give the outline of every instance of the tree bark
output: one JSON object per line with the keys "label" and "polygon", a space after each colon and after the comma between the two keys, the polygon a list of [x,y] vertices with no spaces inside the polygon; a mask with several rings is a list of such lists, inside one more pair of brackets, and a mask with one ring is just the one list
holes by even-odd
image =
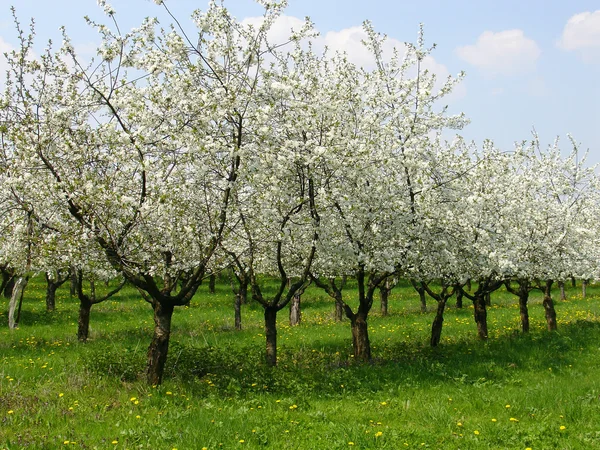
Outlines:
{"label": "tree bark", "polygon": [[565,285],[564,281],[559,281],[558,284],[560,291],[560,297],[561,301],[565,301],[566,299]]}
{"label": "tree bark", "polygon": [[342,303],[341,294],[339,299],[336,294],[335,305],[335,310],[334,312],[335,316],[335,320],[336,322],[340,322],[343,320],[344,316],[344,304]]}
{"label": "tree bark", "polygon": [[296,326],[300,324],[301,320],[301,295],[298,293],[296,293],[290,302],[290,315],[289,313],[290,326]]}
{"label": "tree bark", "polygon": [[87,342],[89,334],[89,327],[91,310],[92,306],[92,302],[88,300],[80,300],[79,314],[78,321],[78,330],[77,337],[79,341],[84,343]]}
{"label": "tree bark", "polygon": [[168,352],[171,327],[171,321],[174,309],[173,304],[163,304],[155,299],[153,303],[155,325],[153,338],[148,350],[147,359],[147,380],[149,385],[157,385],[161,384]]}
{"label": "tree bark", "polygon": [[490,294],[489,292],[484,295],[485,301],[485,305],[487,306],[491,306],[491,292]]}
{"label": "tree bark", "polygon": [[456,308],[461,309],[463,308],[463,293],[462,289],[457,289],[456,294]]}
{"label": "tree bark", "polygon": [[358,361],[371,361],[371,350],[366,317],[360,313],[355,315],[351,320],[351,326],[353,341],[354,358]]}
{"label": "tree bark", "polygon": [[77,295],[78,276],[77,273],[78,273],[75,267],[71,267],[70,272],[70,296],[71,298]]}
{"label": "tree bark", "polygon": [[390,290],[389,291],[387,284],[387,280],[385,284],[379,288],[380,294],[380,301],[381,305],[380,309],[382,317],[383,316],[387,316],[388,314],[388,302]]}
{"label": "tree bark", "polygon": [[277,330],[276,326],[277,316],[277,307],[265,307],[264,314],[265,327],[266,345],[266,364],[273,367],[277,365]]}
{"label": "tree bark", "polygon": [[[28,278],[25,276],[20,276],[16,282],[13,288],[9,304],[9,329],[16,329],[18,325],[20,314],[21,305],[25,288],[28,282]],[[18,309],[19,313],[16,313]]]}
{"label": "tree bark", "polygon": [[587,288],[589,281],[590,280],[585,279],[583,280],[582,281],[582,298],[586,298],[587,294]]}
{"label": "tree bark", "polygon": [[5,298],[9,299],[13,296],[12,295],[16,282],[17,278],[16,276],[12,276],[7,281],[5,285],[5,287],[3,291],[3,294]]}
{"label": "tree bark", "polygon": [[47,285],[46,296],[46,310],[49,312],[53,312],[55,309],[55,307],[56,291],[58,287],[54,282],[49,281]]}
{"label": "tree bark", "polygon": [[426,294],[424,289],[419,289],[418,292],[420,300],[420,309],[422,313],[426,313],[427,311]]}
{"label": "tree bark", "polygon": [[214,294],[216,293],[216,276],[213,272],[209,277],[209,293]]}
{"label": "tree bark", "polygon": [[575,288],[576,286],[576,280],[574,276],[572,276],[571,279],[572,288]]}
{"label": "tree bark", "polygon": [[437,305],[436,315],[432,324],[432,327],[430,343],[431,347],[436,347],[440,343],[443,324],[444,319],[443,316],[447,300],[438,301],[438,307]]}
{"label": "tree bark", "polygon": [[241,312],[242,298],[242,294],[240,290],[239,292],[235,294],[234,313],[234,323],[235,329],[239,331],[242,330],[242,321]]}
{"label": "tree bark", "polygon": [[519,304],[521,323],[523,333],[528,333],[530,329],[528,309],[528,304],[529,290],[521,286],[519,293]]}
{"label": "tree bark", "polygon": [[547,323],[547,328],[549,331],[553,331],[557,329],[556,313],[551,295],[551,289],[553,282],[552,280],[548,280],[544,290],[543,305],[545,312],[545,316]]}
{"label": "tree bark", "polygon": [[487,316],[485,297],[484,293],[480,295],[476,295],[473,301],[474,309],[474,317],[477,327],[478,338],[485,341],[488,337]]}

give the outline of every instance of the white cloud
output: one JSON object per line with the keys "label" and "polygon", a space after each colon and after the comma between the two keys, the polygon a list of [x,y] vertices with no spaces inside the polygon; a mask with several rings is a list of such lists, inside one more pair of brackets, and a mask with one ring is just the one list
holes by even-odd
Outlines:
{"label": "white cloud", "polygon": [[475,45],[469,45],[457,48],[456,52],[461,59],[477,67],[489,75],[517,75],[533,71],[541,52],[535,41],[525,36],[522,30],[515,29],[495,33],[490,31],[486,31],[480,35]]}
{"label": "white cloud", "polygon": [[568,21],[564,28],[560,39],[558,42],[558,46],[563,49],[569,51],[577,51],[585,60],[590,61],[600,54],[600,10],[593,12],[586,12],[574,15]]}
{"label": "white cloud", "polygon": [[[327,47],[331,55],[337,52],[346,53],[351,62],[366,69],[371,69],[375,67],[375,59],[369,50],[361,43],[369,38],[362,26],[354,26],[337,31],[329,31],[312,39],[313,49],[317,52],[321,52]],[[304,24],[304,20],[291,16],[282,15],[276,20],[268,34],[268,38],[271,43],[284,43],[289,36],[291,28],[298,32]],[[436,61],[434,57],[430,55],[423,60],[422,68],[436,75],[436,87],[441,88],[450,74],[446,66]],[[390,60],[396,48],[401,58],[407,50],[405,43],[393,38],[387,37],[382,46],[384,60]],[[451,94],[452,98],[459,98],[465,95],[466,89],[463,84],[459,84]],[[258,26],[262,23],[263,17],[250,17],[244,19],[241,23]]]}

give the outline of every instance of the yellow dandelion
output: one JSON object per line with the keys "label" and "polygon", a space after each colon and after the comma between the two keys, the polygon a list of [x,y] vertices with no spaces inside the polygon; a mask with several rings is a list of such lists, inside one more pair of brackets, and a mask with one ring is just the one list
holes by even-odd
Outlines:
{"label": "yellow dandelion", "polygon": [[506,409],[507,407],[507,409],[511,407],[510,403],[509,405],[508,403],[505,407]]}
{"label": "yellow dandelion", "polygon": [[63,443],[65,445],[67,445],[71,442],[69,440],[65,440]]}
{"label": "yellow dandelion", "polygon": [[477,435],[481,434],[480,433],[478,430],[474,430],[474,434]]}
{"label": "yellow dandelion", "polygon": [[497,422],[497,419],[496,418],[492,418],[491,421],[493,422]]}
{"label": "yellow dandelion", "polygon": [[512,422],[519,422],[519,420],[515,418],[510,417],[512,418],[508,419]]}
{"label": "yellow dandelion", "polygon": [[117,445],[118,443],[118,441],[117,440],[113,440],[112,443],[113,445]]}
{"label": "yellow dandelion", "polygon": [[566,426],[562,425],[561,424],[560,429],[562,431],[566,429]]}
{"label": "yellow dandelion", "polygon": [[13,410],[9,410],[7,413],[9,414],[13,414],[15,412]]}
{"label": "yellow dandelion", "polygon": [[458,421],[457,426],[461,427],[463,425],[461,424],[463,423],[459,422]]}
{"label": "yellow dandelion", "polygon": [[172,395],[172,392],[171,391],[167,391],[166,394],[167,395]]}
{"label": "yellow dandelion", "polygon": [[132,402],[134,402],[136,399],[136,397],[131,397],[130,400]]}
{"label": "yellow dandelion", "polygon": [[354,442],[350,441],[348,443],[349,446],[354,446],[355,445]]}
{"label": "yellow dandelion", "polygon": [[243,443],[246,441],[244,439],[240,439],[239,442],[239,443]]}
{"label": "yellow dandelion", "polygon": [[63,397],[64,395],[64,393],[59,393],[59,397]]}
{"label": "yellow dandelion", "polygon": [[380,431],[378,431],[375,435],[376,438],[382,436],[383,433]]}

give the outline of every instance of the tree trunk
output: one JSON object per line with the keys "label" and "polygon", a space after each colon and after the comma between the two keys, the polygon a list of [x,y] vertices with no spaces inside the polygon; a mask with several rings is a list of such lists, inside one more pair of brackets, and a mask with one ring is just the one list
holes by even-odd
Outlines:
{"label": "tree trunk", "polygon": [[556,313],[554,307],[553,301],[551,295],[552,280],[548,280],[545,287],[544,291],[543,304],[547,323],[547,327],[549,331],[553,331],[557,329]]}
{"label": "tree trunk", "polygon": [[565,301],[566,299],[565,285],[564,281],[559,281],[558,283],[560,290],[560,297],[561,301]]}
{"label": "tree trunk", "polygon": [[235,329],[239,331],[242,330],[242,321],[241,312],[242,298],[242,294],[241,289],[235,296],[234,310],[235,322]]}
{"label": "tree trunk", "polygon": [[523,333],[528,333],[530,329],[529,320],[528,307],[528,303],[529,291],[526,289],[522,289],[519,293],[519,304],[521,323]]}
{"label": "tree trunk", "polygon": [[[21,305],[25,288],[28,282],[28,278],[24,276],[20,276],[16,282],[13,288],[9,304],[9,329],[16,329],[18,325],[20,314]],[[17,308],[19,312],[16,316]]]}
{"label": "tree trunk", "polygon": [[456,293],[456,308],[460,308],[459,309],[463,308],[463,294],[462,289],[458,289]]}
{"label": "tree trunk", "polygon": [[440,343],[443,323],[444,319],[443,316],[447,300],[439,301],[437,306],[436,315],[432,324],[432,327],[430,343],[431,347],[436,347]]}
{"label": "tree trunk", "polygon": [[84,343],[88,341],[87,340],[89,335],[89,326],[91,310],[92,306],[92,302],[88,300],[80,300],[79,314],[78,321],[78,330],[77,337],[79,341]]}
{"label": "tree trunk", "polygon": [[572,276],[571,279],[572,288],[575,288],[576,286],[576,280],[574,276]]}
{"label": "tree trunk", "polygon": [[245,305],[248,303],[247,302],[248,282],[246,282],[241,284],[239,289],[240,297],[240,301],[241,305]]}
{"label": "tree trunk", "polygon": [[47,285],[46,298],[46,311],[51,312],[55,310],[55,304],[56,292],[60,284],[55,282],[46,274]]}
{"label": "tree trunk", "polygon": [[386,281],[385,285],[380,287],[379,290],[380,291],[381,313],[382,316],[387,316],[388,314],[388,302],[390,290],[388,287],[388,282]]}
{"label": "tree trunk", "polygon": [[491,293],[487,292],[484,297],[485,299],[485,305],[487,306],[491,306]]}
{"label": "tree trunk", "polygon": [[171,327],[171,321],[174,309],[174,306],[170,304],[163,304],[155,300],[153,304],[154,314],[154,321],[155,325],[153,338],[148,350],[147,359],[147,381],[149,385],[160,385],[163,377],[165,364],[167,358]]}
{"label": "tree trunk", "polygon": [[209,293],[214,294],[216,293],[216,276],[213,272],[209,277]]}
{"label": "tree trunk", "polygon": [[296,326],[300,324],[301,320],[301,297],[297,292],[293,297],[290,303],[290,315],[289,313],[290,326]]}
{"label": "tree trunk", "polygon": [[422,313],[426,313],[427,312],[426,295],[425,289],[419,288],[417,290],[420,300],[420,309]]}
{"label": "tree trunk", "polygon": [[358,361],[371,361],[371,353],[370,342],[368,332],[368,327],[366,319],[362,314],[356,314],[351,320],[351,325],[353,340],[354,359]]}
{"label": "tree trunk", "polygon": [[273,367],[277,365],[277,330],[276,326],[277,316],[277,307],[265,307],[264,315],[266,343],[266,364]]}
{"label": "tree trunk", "polygon": [[341,294],[337,293],[336,292],[335,305],[335,310],[334,315],[335,321],[339,322],[343,320],[344,311],[343,306],[343,304],[341,298]]}
{"label": "tree trunk", "polygon": [[590,280],[585,279],[583,280],[582,281],[582,298],[586,298],[587,294],[587,288],[589,281]]}
{"label": "tree trunk", "polygon": [[481,294],[482,295],[477,295],[473,301],[474,309],[474,317],[477,327],[478,338],[485,341],[488,337],[487,318],[487,312],[486,308],[485,295]]}
{"label": "tree trunk", "polygon": [[70,271],[70,296],[71,298],[77,295],[77,286],[78,282],[77,271],[73,266]]}

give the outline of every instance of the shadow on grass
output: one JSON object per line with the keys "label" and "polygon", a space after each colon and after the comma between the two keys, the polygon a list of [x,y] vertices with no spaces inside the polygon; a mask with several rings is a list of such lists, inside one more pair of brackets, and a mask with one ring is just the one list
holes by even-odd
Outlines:
{"label": "shadow on grass", "polygon": [[[322,396],[336,396],[350,392],[375,392],[384,390],[423,387],[446,383],[474,385],[518,385],[530,375],[552,369],[556,374],[582,356],[600,338],[600,322],[582,321],[565,326],[555,333],[541,332],[508,335],[488,342],[462,341],[446,344],[434,349],[409,343],[379,346],[374,352],[375,359],[372,363],[357,364],[348,356],[349,350],[345,345],[323,344],[316,341],[301,348],[282,346],[279,351],[278,367],[268,367],[263,360],[263,346],[258,344],[239,348],[183,345],[172,341],[165,377],[189,384],[200,394],[214,392],[224,395],[255,395],[257,390],[292,395],[313,393]],[[148,340],[147,333],[135,329],[119,334],[118,342],[105,339],[94,342],[82,357],[87,368],[94,372],[130,381],[141,378]]]}

